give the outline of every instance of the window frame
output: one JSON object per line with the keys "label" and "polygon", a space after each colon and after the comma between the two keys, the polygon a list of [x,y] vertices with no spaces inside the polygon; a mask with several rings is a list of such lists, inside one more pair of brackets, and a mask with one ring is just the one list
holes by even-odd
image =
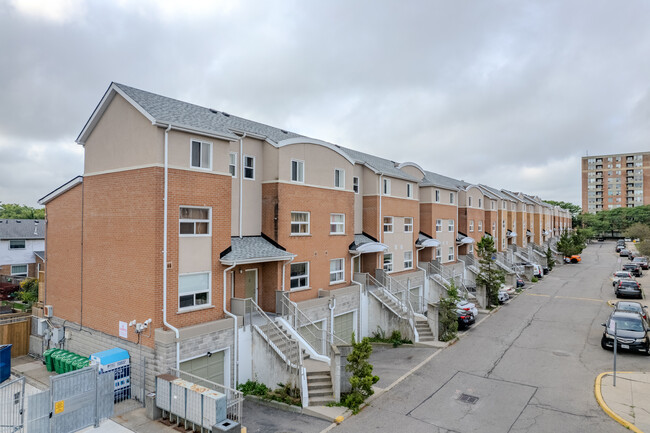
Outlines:
{"label": "window frame", "polygon": [[406,194],[407,198],[413,198],[413,184],[411,183],[406,183]]}
{"label": "window frame", "polygon": [[469,220],[469,232],[474,232],[474,220],[472,219],[473,220]]}
{"label": "window frame", "polygon": [[[27,277],[28,276],[29,268],[28,264],[13,264],[11,265],[10,266],[10,275],[13,276],[23,276]],[[16,267],[23,267],[25,268],[25,272],[15,272],[14,269]]]}
{"label": "window frame", "polygon": [[[244,180],[255,180],[255,172],[256,160],[255,156],[249,155],[244,154],[242,160],[242,167],[243,165],[242,175]],[[252,177],[248,177],[246,174],[246,170],[252,170]],[[246,165],[247,161],[249,157],[252,162],[252,166],[250,167]]]}
{"label": "window frame", "polygon": [[455,200],[454,193],[452,192],[450,192],[449,200],[450,204],[454,204],[454,198]]}
{"label": "window frame", "polygon": [[483,232],[483,220],[478,220],[477,223],[477,231],[479,232]]}
{"label": "window frame", "polygon": [[[237,178],[237,169],[238,153],[236,152],[229,152],[229,167],[228,169],[230,174],[233,178]],[[234,163],[232,160],[233,155],[234,157]]]}
{"label": "window frame", "polygon": [[[407,233],[413,233],[413,228],[414,218],[412,217],[404,217],[404,232]],[[407,223],[407,220],[410,220],[410,223]],[[410,226],[410,230],[409,228]]]}
{"label": "window frame", "polygon": [[[307,261],[303,262],[291,263],[289,272],[290,280],[289,285],[290,291],[304,290],[309,288],[310,266],[310,262]],[[291,275],[291,268],[296,265],[301,265],[303,264],[307,265],[305,267],[306,273],[296,276]],[[305,285],[294,287],[292,287],[292,282],[295,280],[299,280],[303,278],[305,278]]]}
{"label": "window frame", "polygon": [[[345,233],[345,214],[343,213],[330,213],[330,235],[344,235]],[[342,222],[333,222],[333,217],[335,217],[336,216],[340,216],[343,218]],[[341,231],[332,231],[332,225],[341,226]]]}
{"label": "window frame", "polygon": [[382,187],[382,195],[389,196],[391,195],[391,179],[384,178],[383,180]]}
{"label": "window frame", "polygon": [[345,189],[345,169],[335,168],[334,171],[334,188],[339,189]]}
{"label": "window frame", "polygon": [[[197,206],[179,205],[179,237],[208,237],[212,236],[212,207]],[[207,219],[185,218],[181,218],[181,210],[184,208],[191,209],[195,209],[208,210],[208,215]],[[196,233],[196,222],[206,222],[208,226],[208,230],[207,233]],[[181,223],[193,223],[194,231],[193,233],[181,233]]]}
{"label": "window frame", "polygon": [[[290,169],[290,178],[291,182],[298,183],[304,183],[304,176],[305,172],[304,167],[304,160],[291,159],[290,164],[291,168]],[[294,179],[294,162],[296,169],[295,175],[296,173],[296,179]]]}
{"label": "window frame", "polygon": [[[9,249],[12,250],[22,250],[26,249],[26,239],[10,239],[9,242]],[[13,246],[11,245],[17,242],[22,242],[22,246]]]}
{"label": "window frame", "polygon": [[[196,272],[179,274],[178,276],[177,299],[178,297],[178,311],[183,312],[212,307],[211,301],[212,301],[212,271],[203,271],[201,272]],[[180,281],[181,277],[195,275],[202,275],[207,273],[208,277],[208,286],[206,290],[197,290],[187,293],[180,294]],[[189,296],[192,295],[194,304],[190,306],[181,307],[181,296]],[[207,293],[207,298],[206,303],[202,304],[196,304],[196,294]]]}
{"label": "window frame", "polygon": [[440,262],[442,262],[442,247],[440,246],[441,247],[436,247],[435,259],[439,261]]}
{"label": "window frame", "polygon": [[454,261],[455,259],[455,254],[454,247],[452,246],[450,246],[448,252],[448,261]]}
{"label": "window frame", "polygon": [[[383,263],[382,269],[387,273],[391,273],[393,270],[393,263],[394,265],[393,258],[393,253],[389,253],[387,252],[383,254],[383,258],[382,265]],[[386,259],[389,258],[389,260]]]}
{"label": "window frame", "polygon": [[448,222],[448,232],[454,232],[455,230],[455,220],[453,219],[449,219]]}
{"label": "window frame", "polygon": [[[345,258],[336,258],[330,260],[330,285],[340,284],[345,282]],[[336,262],[341,263],[341,269],[339,269],[332,271],[332,265]],[[341,279],[332,280],[332,276],[340,274]]]}
{"label": "window frame", "polygon": [[472,203],[473,201],[471,196],[468,196],[468,207],[472,207]]}
{"label": "window frame", "polygon": [[[290,236],[311,236],[310,227],[310,211],[290,211]],[[307,214],[307,222],[302,221],[298,221],[294,222],[292,218],[294,214]],[[307,232],[303,233],[299,231],[294,233],[293,228],[294,223],[300,226],[306,225],[307,229]]]}
{"label": "window frame", "polygon": [[[383,219],[383,233],[393,233],[394,231],[394,217],[390,216],[384,216]],[[389,225],[390,229],[391,230],[386,230],[386,229]],[[387,219],[390,219],[390,222],[387,222]]]}
{"label": "window frame", "polygon": [[442,221],[444,220],[440,219],[437,219],[436,222],[436,232],[442,232],[443,230],[443,226]]}
{"label": "window frame", "polygon": [[435,192],[434,197],[434,201],[435,203],[439,203],[440,201],[440,190],[436,189]]}
{"label": "window frame", "polygon": [[[192,138],[190,140],[190,168],[203,170],[210,171],[212,170],[213,152],[213,144],[214,143],[198,139]],[[203,145],[209,145],[209,156],[208,154],[209,162],[209,166],[205,167],[201,166],[203,159]],[[199,166],[193,165],[193,155],[194,143],[200,143],[199,152]]]}
{"label": "window frame", "polygon": [[[412,250],[410,251],[405,251],[404,254],[404,270],[413,269],[414,266],[413,261],[413,252]],[[407,254],[410,254],[410,259],[407,259]]]}
{"label": "window frame", "polygon": [[360,188],[359,181],[359,177],[357,176],[353,176],[353,190],[355,194],[359,194]]}

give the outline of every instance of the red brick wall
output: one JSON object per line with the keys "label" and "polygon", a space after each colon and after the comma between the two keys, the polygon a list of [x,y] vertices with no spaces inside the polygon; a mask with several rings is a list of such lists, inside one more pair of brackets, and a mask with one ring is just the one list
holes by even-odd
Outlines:
{"label": "red brick wall", "polygon": [[378,200],[379,196],[363,196],[363,231],[378,240],[379,240],[380,236],[379,229],[379,218],[378,213],[379,209]]}

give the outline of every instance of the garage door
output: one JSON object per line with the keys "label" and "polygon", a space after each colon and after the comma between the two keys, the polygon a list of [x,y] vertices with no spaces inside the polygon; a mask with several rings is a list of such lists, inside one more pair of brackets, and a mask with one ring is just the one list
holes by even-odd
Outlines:
{"label": "garage door", "polygon": [[321,353],[323,352],[322,343],[322,321],[317,324],[312,324],[300,327],[299,329],[299,333],[316,352]]}
{"label": "garage door", "polygon": [[204,356],[180,363],[180,369],[183,371],[210,381],[220,384],[224,384],[224,373],[225,351],[214,352],[211,356]]}
{"label": "garage door", "polygon": [[[339,338],[347,342],[351,342],[351,335],[354,330],[354,312],[350,312],[334,317],[334,335]],[[358,340],[357,336],[354,337]]]}

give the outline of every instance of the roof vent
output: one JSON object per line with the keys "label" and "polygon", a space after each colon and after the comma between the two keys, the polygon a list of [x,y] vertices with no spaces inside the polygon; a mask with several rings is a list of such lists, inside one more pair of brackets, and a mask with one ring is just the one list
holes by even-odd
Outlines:
{"label": "roof vent", "polygon": [[285,134],[289,134],[288,133],[286,130],[281,129],[281,132]]}
{"label": "roof vent", "polygon": [[215,114],[218,114],[218,111],[212,108],[210,108],[209,111]]}
{"label": "roof vent", "polygon": [[16,223],[20,223],[23,221],[19,220],[16,220]]}
{"label": "roof vent", "polygon": [[230,117],[230,114],[226,113],[227,112],[222,112],[222,115],[226,117]]}

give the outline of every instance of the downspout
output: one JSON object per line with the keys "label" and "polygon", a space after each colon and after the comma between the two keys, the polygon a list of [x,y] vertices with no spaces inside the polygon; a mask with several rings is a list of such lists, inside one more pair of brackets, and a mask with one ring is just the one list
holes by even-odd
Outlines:
{"label": "downspout", "polygon": [[333,344],[334,329],[333,325],[334,315],[334,310],[336,307],[336,299],[333,295],[328,302],[328,307],[330,311],[330,344]]}
{"label": "downspout", "polygon": [[[242,215],[243,211],[243,183],[244,167],[243,144],[243,140],[246,136],[246,132],[240,137],[239,144],[239,153],[240,161],[239,184],[239,238],[242,238],[243,228],[243,219]],[[224,288],[225,291],[225,285]]]}
{"label": "downspout", "polygon": [[360,339],[363,337],[362,326],[363,320],[364,318],[362,312],[363,304],[362,306],[363,297],[362,299],[363,286],[362,284],[354,280],[354,260],[360,257],[361,253],[352,256],[350,261],[351,283],[359,286],[359,309],[358,320],[359,324],[358,328],[359,334],[358,338]]}
{"label": "downspout", "polygon": [[167,267],[168,223],[168,134],[172,127],[169,123],[164,135],[164,210],[163,233],[163,324],[175,332],[176,344],[176,369],[179,369],[180,359],[180,353],[179,330],[167,321]]}
{"label": "downspout", "polygon": [[286,291],[285,290],[285,284],[286,266],[291,263],[292,263],[295,258],[296,257],[292,257],[289,261],[287,261],[283,264],[282,271],[282,292]]}
{"label": "downspout", "polygon": [[[380,243],[384,242],[383,241],[383,231],[382,206],[383,184],[383,174],[380,174],[379,181],[379,205],[378,220],[379,218],[378,225],[378,234],[379,234],[378,238]],[[379,256],[377,255],[376,269],[380,269],[384,266],[381,266],[382,263],[379,260]]]}
{"label": "downspout", "polygon": [[233,269],[237,265],[236,261],[233,265],[227,268],[223,272],[223,310],[226,315],[234,319],[234,324],[233,332],[234,344],[234,358],[235,362],[234,377],[234,387],[236,388],[238,384],[239,357],[238,350],[238,321],[237,316],[229,312],[226,307],[226,296],[227,276],[227,272]]}
{"label": "downspout", "polygon": [[429,283],[428,279],[427,270],[421,267],[420,266],[419,256],[419,252],[425,248],[426,247],[421,247],[416,249],[416,267],[424,272],[424,283],[422,292],[422,297],[428,299],[429,291]]}

